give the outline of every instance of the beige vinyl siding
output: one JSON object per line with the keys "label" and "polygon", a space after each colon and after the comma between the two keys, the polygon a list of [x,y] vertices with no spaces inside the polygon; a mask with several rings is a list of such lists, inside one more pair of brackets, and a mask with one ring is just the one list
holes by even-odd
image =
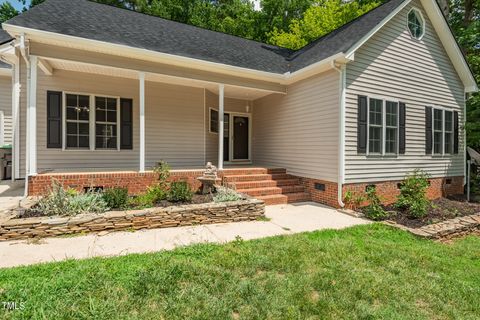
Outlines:
{"label": "beige vinyl siding", "polygon": [[[60,70],[55,70],[53,76],[44,75],[39,68],[38,73],[37,112],[37,145],[38,173],[50,170],[61,170],[76,171],[109,169],[124,170],[139,170],[139,81],[125,78],[112,77]],[[98,150],[94,151],[86,150],[66,150],[46,148],[46,95],[48,90],[110,96],[116,96],[133,99],[133,150]],[[146,122],[146,169],[152,168],[159,160],[165,160],[174,168],[191,168],[204,166],[204,148],[203,144],[204,128],[204,98],[203,89],[171,85],[153,82],[146,82],[145,106]],[[22,90],[21,101],[21,175],[25,175],[25,133],[26,99],[25,90]],[[23,64],[22,73],[22,82],[25,89],[25,67]]]}
{"label": "beige vinyl siding", "polygon": [[0,76],[0,109],[3,113],[3,123],[0,124],[3,128],[4,140],[4,144],[12,144],[12,104],[11,100],[12,90],[12,80],[10,76]]}
{"label": "beige vinyl siding", "polygon": [[285,167],[289,173],[300,176],[336,182],[338,177],[339,109],[339,75],[337,71],[331,70],[289,86],[287,95],[271,95],[255,101],[253,111],[253,157],[255,163],[275,167]]}
{"label": "beige vinyl siding", "polygon": [[[464,88],[454,68],[419,1],[412,2],[388,23],[355,53],[355,61],[347,65],[346,126],[346,152],[345,177],[346,183],[403,179],[406,174],[417,168],[425,170],[434,177],[451,176],[464,176],[463,134],[460,130],[459,154],[442,156],[425,155],[425,106],[439,105],[459,112],[460,129],[464,120]],[[397,99],[406,103],[406,154],[393,158],[357,155],[357,95],[372,95]],[[406,21],[408,12],[413,6],[420,9],[426,21],[425,36],[419,41],[411,38]]]}
{"label": "beige vinyl siding", "polygon": [[[210,108],[218,110],[219,103],[219,99],[218,95],[206,90],[205,93],[205,138],[206,158],[206,162],[211,162],[215,165],[218,165],[218,133],[210,133]],[[239,99],[225,98],[224,107],[226,113],[230,112],[241,113],[247,113],[246,111],[247,101]],[[252,111],[250,107],[249,114]],[[253,104],[250,102],[250,106]]]}

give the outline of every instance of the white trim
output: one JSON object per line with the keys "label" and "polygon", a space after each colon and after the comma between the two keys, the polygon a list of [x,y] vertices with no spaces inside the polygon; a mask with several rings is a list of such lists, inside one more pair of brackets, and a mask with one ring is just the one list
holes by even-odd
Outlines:
{"label": "white trim", "polygon": [[141,72],[139,74],[139,118],[140,126],[139,124],[140,132],[139,161],[140,163],[139,168],[140,172],[145,172],[145,73]]}
{"label": "white trim", "polygon": [[219,117],[218,142],[218,168],[219,170],[223,170],[223,166],[224,140],[224,101],[225,103],[224,95],[224,91],[225,87],[222,83],[219,86],[219,114],[218,119]]}
{"label": "white trim", "polygon": [[36,134],[37,122],[37,114],[36,110],[37,106],[37,72],[38,58],[35,56],[30,56],[30,79],[28,113],[27,117],[28,137],[28,149],[29,153],[28,162],[28,174],[31,176],[37,174],[37,138]]}
{"label": "white trim", "polygon": [[[406,25],[408,31],[412,39],[416,41],[421,41],[425,35],[426,31],[426,21],[422,14],[421,10],[416,7],[412,7],[407,14]],[[419,15],[417,15],[417,19],[419,19],[422,24],[422,33],[420,37],[418,38],[415,37],[412,33],[409,26],[409,16],[411,11],[413,11]]]}
{"label": "white trim", "polygon": [[0,111],[0,145],[2,145],[2,147],[5,143],[5,121],[4,112],[2,111]]}
{"label": "white trim", "polygon": [[206,150],[207,149],[206,144],[207,139],[206,126],[207,125],[206,122],[206,90],[204,87],[203,92],[203,103],[204,101],[203,109],[204,115],[203,119],[204,125],[204,162],[205,166],[207,161],[206,162],[207,157]]}
{"label": "white trim", "polygon": [[403,3],[399,6],[380,22],[374,29],[370,30],[371,31],[361,39],[354,44],[345,54],[346,58],[350,58],[355,52],[379,30],[387,23],[396,15],[408,5],[411,1],[412,0],[408,0]]}
{"label": "white trim", "polygon": [[38,63],[39,67],[44,73],[45,75],[52,76],[54,71],[53,67],[45,60],[43,59],[38,59]]}
{"label": "white trim", "polygon": [[[432,157],[450,157],[455,155],[454,150],[454,144],[455,140],[454,137],[455,133],[454,122],[454,110],[450,108],[445,107],[436,105],[431,105],[432,111],[432,153],[429,155]],[[442,136],[441,153],[435,153],[435,110],[439,110],[442,111]],[[452,135],[450,140],[452,153],[445,153],[445,118],[445,112],[452,112],[452,132],[451,130]],[[459,115],[461,113],[457,111]],[[460,135],[459,137],[459,143],[460,141]],[[460,128],[459,131],[460,133]]]}

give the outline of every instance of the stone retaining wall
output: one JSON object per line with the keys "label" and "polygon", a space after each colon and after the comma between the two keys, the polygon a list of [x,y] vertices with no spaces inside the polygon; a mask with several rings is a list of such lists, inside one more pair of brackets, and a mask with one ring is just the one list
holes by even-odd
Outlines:
{"label": "stone retaining wall", "polygon": [[392,221],[386,221],[385,223],[419,236],[425,238],[437,240],[448,240],[471,234],[477,234],[480,230],[480,213],[478,213],[473,215],[456,218],[418,228],[410,228],[396,223]]}
{"label": "stone retaining wall", "polygon": [[51,237],[72,234],[120,230],[134,230],[186,226],[201,224],[207,224],[248,221],[252,221],[264,216],[265,208],[264,202],[256,199],[248,199],[233,202],[198,204],[129,211],[108,212],[104,214],[87,214],[71,217],[49,218],[50,217],[18,219],[13,219],[0,224],[0,241],[28,239],[35,237]]}

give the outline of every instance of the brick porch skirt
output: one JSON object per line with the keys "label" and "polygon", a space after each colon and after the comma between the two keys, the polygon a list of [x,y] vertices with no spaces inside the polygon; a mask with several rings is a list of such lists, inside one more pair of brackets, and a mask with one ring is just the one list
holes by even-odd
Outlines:
{"label": "brick porch skirt", "polygon": [[[338,183],[321,180],[299,177],[307,192],[310,193],[312,201],[327,205],[335,208],[339,208],[338,200]],[[367,186],[375,185],[377,193],[380,197],[383,204],[390,204],[395,202],[400,193],[399,184],[403,181],[388,181],[368,183],[348,184],[343,185],[343,196],[348,190],[358,195],[364,195]],[[427,191],[427,197],[431,200],[450,195],[460,194],[464,194],[463,176],[456,176],[458,177],[438,178],[429,179],[430,185]]]}
{"label": "brick porch skirt", "polygon": [[[122,187],[128,188],[129,194],[136,195],[145,192],[147,188],[153,185],[158,181],[157,174],[150,172],[141,173],[137,172],[105,172],[103,173],[94,172],[90,173],[58,173],[42,174],[35,176],[29,177],[28,192],[30,196],[40,196],[48,193],[52,185],[53,181],[57,181],[65,187],[69,187],[78,191],[82,191],[86,188],[95,188],[99,187],[103,188]],[[202,185],[196,178],[203,175],[203,170],[189,170],[181,171],[175,170],[171,172],[170,181],[182,180],[187,181],[194,190],[198,190]]]}

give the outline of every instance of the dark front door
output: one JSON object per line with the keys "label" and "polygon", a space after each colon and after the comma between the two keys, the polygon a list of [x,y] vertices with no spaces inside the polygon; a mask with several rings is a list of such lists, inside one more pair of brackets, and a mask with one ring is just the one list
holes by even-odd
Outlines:
{"label": "dark front door", "polygon": [[225,113],[224,116],[224,161],[228,161],[230,160],[229,158],[230,138],[230,115],[227,113]]}
{"label": "dark front door", "polygon": [[234,160],[249,160],[249,117],[235,116],[233,118],[233,156]]}

